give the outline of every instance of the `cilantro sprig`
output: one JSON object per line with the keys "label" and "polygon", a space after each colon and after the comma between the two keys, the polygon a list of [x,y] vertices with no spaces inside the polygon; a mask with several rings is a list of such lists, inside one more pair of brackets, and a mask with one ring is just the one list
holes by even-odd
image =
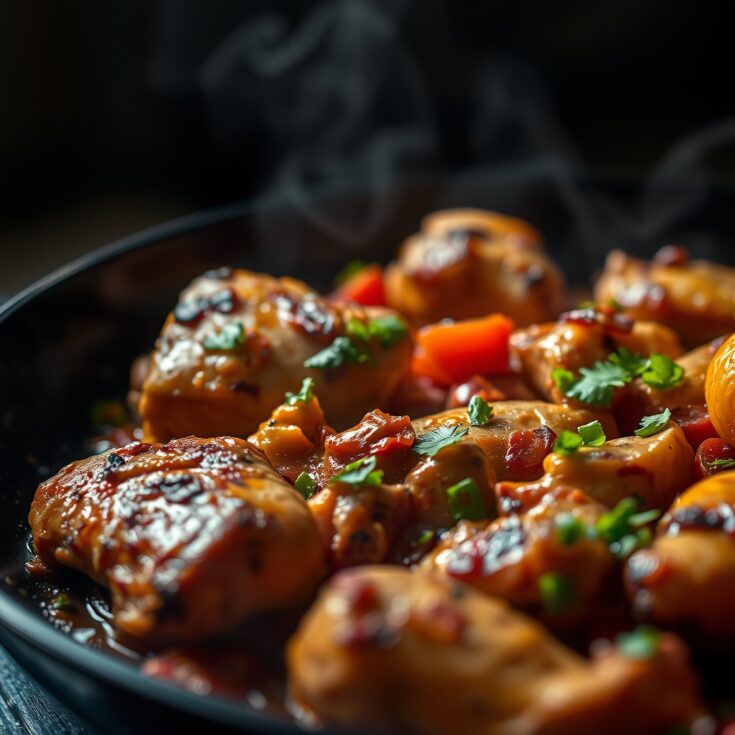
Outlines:
{"label": "cilantro sprig", "polygon": [[244,326],[242,322],[231,322],[224,325],[220,332],[209,336],[203,341],[203,345],[206,350],[228,351],[233,350],[240,346],[244,343],[245,337]]}
{"label": "cilantro sprig", "polygon": [[458,424],[453,426],[448,424],[444,424],[419,436],[416,441],[413,448],[419,454],[426,456],[433,457],[441,450],[463,439],[469,433],[469,427],[463,426]]}
{"label": "cilantro sprig", "polygon": [[394,315],[386,315],[363,322],[355,318],[348,321],[347,328],[348,334],[366,342],[376,337],[385,348],[392,347],[403,339],[408,333],[408,328],[404,321]]}
{"label": "cilantro sprig", "polygon": [[376,469],[377,461],[376,457],[372,456],[359,459],[347,465],[343,470],[332,477],[329,484],[343,483],[355,487],[376,487],[381,484],[384,472],[380,469]]}
{"label": "cilantro sprig", "polygon": [[307,377],[303,379],[300,390],[296,393],[287,392],[285,395],[285,403],[288,405],[295,405],[298,403],[308,403],[314,396],[314,379],[308,375]]}
{"label": "cilantro sprig", "polygon": [[474,395],[471,399],[468,405],[468,414],[471,426],[484,426],[489,423],[493,416],[493,409],[484,398],[478,395]]}
{"label": "cilantro sprig", "polygon": [[560,392],[566,396],[600,408],[610,408],[615,388],[622,388],[634,378],[640,376],[644,383],[656,389],[662,390],[677,386],[684,378],[684,369],[667,356],[654,352],[647,359],[622,347],[610,355],[606,361],[596,361],[592,367],[581,367],[577,377],[572,371],[562,368],[555,368],[552,372],[552,379]]}
{"label": "cilantro sprig", "polygon": [[331,344],[319,352],[309,358],[303,363],[305,368],[326,369],[331,369],[340,367],[345,364],[350,365],[361,364],[367,362],[370,358],[369,354],[359,347],[350,337],[344,336],[337,336]]}
{"label": "cilantro sprig", "polygon": [[644,438],[650,437],[656,435],[666,428],[671,418],[671,412],[669,408],[665,408],[661,413],[644,417],[641,420],[639,426],[635,431],[635,435]]}

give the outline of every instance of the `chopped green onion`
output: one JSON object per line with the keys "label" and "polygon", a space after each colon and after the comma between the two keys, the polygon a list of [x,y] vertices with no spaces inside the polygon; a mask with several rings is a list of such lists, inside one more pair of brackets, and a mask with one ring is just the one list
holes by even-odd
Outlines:
{"label": "chopped green onion", "polygon": [[559,435],[556,440],[553,447],[553,451],[563,456],[568,456],[576,452],[582,445],[582,438],[579,434],[564,429]]}
{"label": "chopped green onion", "polygon": [[376,469],[377,461],[375,456],[363,458],[349,464],[339,473],[334,475],[331,479],[329,485],[340,483],[351,485],[355,487],[375,487],[381,484],[384,472],[380,469]]}
{"label": "chopped green onion", "polygon": [[709,468],[731,469],[731,468],[735,467],[735,459],[731,458],[721,458],[719,459],[713,460],[707,463]]}
{"label": "chopped green onion", "polygon": [[474,521],[482,520],[488,517],[484,505],[481,490],[473,478],[467,478],[446,489],[450,511],[455,521],[464,519]]}
{"label": "chopped green onion", "polygon": [[539,589],[544,607],[548,613],[557,614],[565,612],[576,606],[577,601],[577,591],[573,579],[564,574],[553,572],[542,574],[538,581]]}
{"label": "chopped green onion", "polygon": [[595,420],[593,421],[578,427],[578,432],[584,445],[587,446],[600,447],[606,440],[606,436],[599,420]]}
{"label": "chopped green onion", "polygon": [[295,487],[306,500],[313,496],[317,488],[317,484],[313,477],[308,473],[304,471],[298,476],[294,484]]}
{"label": "chopped green onion", "polygon": [[469,428],[458,425],[453,425],[444,424],[432,430],[419,436],[416,441],[413,448],[419,454],[431,457],[435,456],[441,450],[463,439],[469,433]]}
{"label": "chopped green onion", "polygon": [[307,377],[303,379],[301,387],[298,393],[287,392],[285,395],[285,401],[287,405],[294,405],[298,403],[306,403],[312,400],[314,395],[313,391],[314,387],[314,379],[311,377]]}
{"label": "chopped green onion", "polygon": [[493,415],[493,409],[484,398],[478,395],[474,395],[471,399],[468,406],[468,413],[471,426],[483,426],[489,423]]}
{"label": "chopped green onion", "polygon": [[660,647],[661,633],[659,630],[650,626],[639,626],[630,632],[619,634],[616,639],[616,647],[622,654],[630,658],[637,659],[650,659],[658,653]]}
{"label": "chopped green onion", "polygon": [[204,340],[203,345],[205,349],[210,350],[229,351],[235,349],[243,344],[245,337],[244,326],[242,322],[228,322],[218,334],[211,335]]}
{"label": "chopped green onion", "polygon": [[671,418],[671,412],[669,408],[665,408],[661,413],[645,417],[641,421],[638,429],[635,430],[635,435],[644,438],[654,436],[666,428]]}
{"label": "chopped green onion", "polygon": [[657,519],[660,515],[660,511],[655,509],[638,512],[639,503],[635,498],[630,497],[622,500],[611,510],[601,516],[595,524],[595,530],[598,536],[607,543],[610,550],[617,558],[625,559],[634,551],[647,546],[651,543],[652,535],[650,531],[646,526]]}
{"label": "chopped green onion", "polygon": [[572,546],[588,536],[588,528],[585,523],[571,513],[561,513],[555,517],[555,530],[557,539],[562,546]]}
{"label": "chopped green onion", "polygon": [[430,543],[434,540],[436,534],[434,530],[428,529],[422,531],[416,540],[416,544],[422,546],[428,545]]}

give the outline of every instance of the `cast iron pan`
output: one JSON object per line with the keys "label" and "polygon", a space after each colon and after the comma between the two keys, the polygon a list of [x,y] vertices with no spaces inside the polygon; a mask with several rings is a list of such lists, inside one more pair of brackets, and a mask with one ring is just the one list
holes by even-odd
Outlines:
{"label": "cast iron pan", "polygon": [[125,396],[131,359],[150,349],[165,316],[186,284],[202,271],[226,264],[272,273],[297,275],[320,289],[328,289],[334,274],[351,258],[388,261],[400,241],[415,230],[422,214],[444,206],[482,206],[526,217],[546,234],[551,250],[573,280],[580,282],[601,263],[605,250],[617,245],[649,252],[674,237],[701,254],[728,257],[727,234],[733,231],[733,191],[720,189],[706,194],[680,184],[672,185],[671,196],[681,202],[697,201],[697,208],[680,206],[681,215],[652,227],[635,218],[636,188],[620,183],[581,182],[566,178],[550,161],[523,169],[476,174],[449,181],[438,176],[392,185],[357,186],[352,190],[289,191],[268,198],[186,217],[117,242],[46,277],[6,304],[0,312],[0,526],[0,641],[20,663],[59,698],[105,732],[178,732],[201,728],[266,733],[301,732],[288,720],[269,718],[229,701],[195,695],[141,675],[135,666],[81,644],[51,626],[42,615],[37,601],[21,585],[23,563],[29,558],[27,512],[36,485],[67,462],[89,454],[83,443],[90,431],[89,410],[95,400]]}

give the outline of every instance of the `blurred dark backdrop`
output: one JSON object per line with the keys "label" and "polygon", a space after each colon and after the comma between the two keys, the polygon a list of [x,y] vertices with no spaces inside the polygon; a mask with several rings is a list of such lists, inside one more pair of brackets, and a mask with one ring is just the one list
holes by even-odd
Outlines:
{"label": "blurred dark backdrop", "polygon": [[397,177],[433,171],[508,170],[540,160],[553,161],[573,179],[623,179],[642,184],[663,177],[699,178],[705,186],[731,186],[735,180],[732,30],[735,2],[597,1],[322,0],[313,2],[244,0],[6,0],[0,4],[0,100],[0,293],[16,290],[43,271],[108,240],[187,211],[280,189],[299,199],[323,181],[381,187]]}

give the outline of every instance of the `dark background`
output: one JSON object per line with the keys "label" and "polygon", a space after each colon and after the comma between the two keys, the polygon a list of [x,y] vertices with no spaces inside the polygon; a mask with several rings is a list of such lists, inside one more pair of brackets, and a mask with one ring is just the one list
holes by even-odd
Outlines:
{"label": "dark background", "polygon": [[[103,1],[7,0],[0,4],[0,294],[16,290],[46,270],[107,241],[178,214],[280,188],[298,200],[323,181],[378,187],[409,174],[482,168],[495,173],[550,160],[573,179],[626,180],[642,190],[663,178],[700,182],[702,190],[735,182],[732,25],[735,3],[674,2],[670,0],[541,2],[462,2],[455,0],[335,0],[331,2],[240,0],[108,0]],[[690,199],[675,206],[696,207]]]}

